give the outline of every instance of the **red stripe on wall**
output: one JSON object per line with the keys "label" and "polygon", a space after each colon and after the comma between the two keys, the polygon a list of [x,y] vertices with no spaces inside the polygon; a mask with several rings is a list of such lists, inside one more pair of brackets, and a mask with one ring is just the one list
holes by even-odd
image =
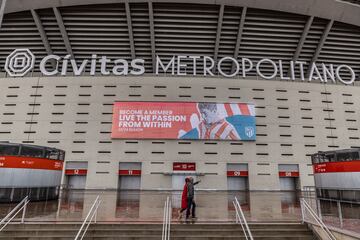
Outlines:
{"label": "red stripe on wall", "polygon": [[141,170],[119,170],[119,175],[124,176],[137,176],[141,175]]}
{"label": "red stripe on wall", "polygon": [[241,114],[244,115],[250,115],[250,112],[247,104],[243,104],[241,103],[239,104],[238,104],[241,111]]}
{"label": "red stripe on wall", "polygon": [[227,171],[227,176],[230,177],[247,177],[248,175],[248,171]]}
{"label": "red stripe on wall", "polygon": [[360,160],[353,160],[355,161],[337,162],[331,162],[315,164],[313,166],[314,173],[322,173],[341,172],[360,172]]}
{"label": "red stripe on wall", "polygon": [[231,108],[230,104],[224,104],[226,112],[227,112],[227,116],[233,116],[233,112]]}
{"label": "red stripe on wall", "polygon": [[61,171],[63,168],[63,161],[59,160],[52,160],[44,158],[23,157],[15,156],[1,156],[0,159],[0,168],[16,168],[31,169],[35,169],[52,170]]}
{"label": "red stripe on wall", "polygon": [[65,171],[65,175],[87,175],[87,169],[66,169]]}
{"label": "red stripe on wall", "polygon": [[291,171],[279,171],[279,177],[299,177],[299,172]]}

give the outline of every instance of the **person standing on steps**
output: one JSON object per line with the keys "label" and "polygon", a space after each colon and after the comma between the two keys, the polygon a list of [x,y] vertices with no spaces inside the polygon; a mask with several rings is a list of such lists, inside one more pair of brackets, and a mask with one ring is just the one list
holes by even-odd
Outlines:
{"label": "person standing on steps", "polygon": [[198,181],[194,183],[194,179],[191,177],[190,176],[189,181],[187,184],[187,204],[186,219],[188,219],[190,215],[190,211],[191,209],[192,217],[192,218],[196,218],[195,212],[196,208],[196,204],[194,198],[194,185],[195,185],[201,182],[199,181]]}
{"label": "person standing on steps", "polygon": [[187,187],[188,183],[190,180],[187,176],[185,179],[185,183],[183,188],[182,195],[181,208],[182,209],[178,210],[178,219],[180,220],[182,217],[182,213],[186,210],[188,205],[187,202]]}

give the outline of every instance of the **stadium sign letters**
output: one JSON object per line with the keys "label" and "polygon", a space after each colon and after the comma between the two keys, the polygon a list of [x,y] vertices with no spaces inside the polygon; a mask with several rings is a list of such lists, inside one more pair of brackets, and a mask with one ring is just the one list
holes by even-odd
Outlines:
{"label": "stadium sign letters", "polygon": [[[314,63],[308,64],[302,61],[290,61],[286,64],[281,60],[273,60],[265,58],[255,62],[248,58],[241,58],[238,60],[232,57],[225,57],[221,58],[216,61],[212,58],[208,56],[191,56],[179,55],[164,59],[156,55],[155,70],[156,75],[165,73],[177,76],[193,75],[214,76],[214,71],[225,77],[233,77],[240,75],[244,78],[248,76],[251,71],[256,71],[257,75],[264,79],[271,79],[277,77],[284,80],[296,80],[295,73],[295,68],[299,73],[301,81],[311,81],[315,80],[325,83],[329,81],[334,82],[339,81],[347,85],[352,84],[355,80],[355,71],[348,65],[343,64],[335,66],[334,64]],[[84,59],[80,62],[68,55],[62,56],[52,54],[48,55],[41,59],[39,67],[42,74],[46,76],[60,75],[65,76],[71,73],[76,76],[84,75],[86,71],[92,76],[96,74],[99,68],[101,75],[141,75],[145,73],[145,60],[138,58],[129,61],[125,59],[111,59],[106,56],[98,56],[94,54],[88,59]],[[6,58],[5,69],[10,76],[24,76],[35,67],[35,57],[29,49],[16,49]],[[228,72],[224,70],[224,63],[230,63],[233,67],[232,71]],[[192,69],[192,73],[189,74],[185,69]],[[289,65],[289,69],[283,69]],[[309,70],[305,74],[305,68]],[[270,69],[271,74],[267,71]],[[263,72],[266,68],[267,72]]]}
{"label": "stadium sign letters", "polygon": [[[305,82],[305,73],[304,68],[307,64],[302,61],[290,61],[289,77],[284,69],[282,60],[274,61],[270,59],[260,59],[256,64],[251,60],[247,58],[241,58],[240,62],[232,57],[226,57],[220,58],[216,64],[213,58],[206,56],[173,56],[167,64],[163,63],[158,55],[156,58],[156,75],[159,74],[160,67],[164,73],[170,71],[172,75],[188,75],[185,71],[186,67],[191,67],[193,70],[193,75],[197,75],[201,74],[205,76],[214,76],[213,69],[216,68],[221,75],[225,77],[235,77],[241,73],[242,77],[247,77],[247,74],[255,68],[257,75],[265,79],[272,79],[278,76],[284,80],[296,80],[295,75],[295,67],[298,67],[300,74],[300,79]],[[355,80],[355,72],[350,66],[342,64],[336,67],[332,64],[325,65],[323,62],[320,68],[317,64],[313,63],[310,66],[309,76],[307,77],[307,81],[318,80],[325,83],[329,81],[336,82],[336,80],[348,85],[353,83]],[[222,64],[225,62],[230,62],[235,65],[235,70],[231,73],[227,73],[222,70]],[[272,69],[272,75],[265,75],[263,72],[264,65],[270,65]],[[345,70],[351,74],[350,79],[345,79],[340,73]],[[200,73],[196,71],[199,64],[203,69]],[[185,61],[192,60],[192,64],[185,63]]]}

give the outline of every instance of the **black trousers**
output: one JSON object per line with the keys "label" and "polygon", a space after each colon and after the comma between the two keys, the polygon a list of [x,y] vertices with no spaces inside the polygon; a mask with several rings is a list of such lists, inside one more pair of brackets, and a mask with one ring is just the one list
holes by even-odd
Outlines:
{"label": "black trousers", "polygon": [[190,214],[190,209],[192,213],[192,217],[195,217],[195,214],[196,204],[193,197],[189,197],[187,200],[187,205],[186,218],[189,218]]}

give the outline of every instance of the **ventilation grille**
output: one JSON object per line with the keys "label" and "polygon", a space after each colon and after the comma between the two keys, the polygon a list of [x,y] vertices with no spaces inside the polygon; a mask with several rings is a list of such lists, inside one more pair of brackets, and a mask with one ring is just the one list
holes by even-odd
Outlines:
{"label": "ventilation grille", "polygon": [[[319,57],[319,62],[329,63],[333,63],[337,65],[346,64],[352,67],[356,73],[360,73],[360,64],[359,66],[360,58],[360,28],[350,27],[346,24],[335,22],[326,40]],[[341,75],[349,75],[349,72],[345,72]]]}
{"label": "ventilation grille", "polygon": [[[273,11],[260,10],[256,9],[249,9],[246,16],[244,30],[239,52],[239,57],[246,57],[256,62],[261,59],[265,58],[269,58],[273,60],[282,60],[284,68],[287,69],[289,65],[286,63],[292,59],[293,55],[296,50],[298,42],[301,36],[307,17],[293,14],[280,13]],[[262,65],[263,70],[262,73],[270,75],[273,71],[272,65]],[[250,73],[256,75],[255,70]]]}
{"label": "ventilation grille", "polygon": [[39,65],[40,59],[46,56],[46,51],[30,11],[22,12],[7,14],[4,17],[2,25],[0,31],[0,66],[3,71],[5,63],[6,58],[14,49],[18,48],[28,48],[37,56],[37,60],[35,63],[36,67],[35,67],[34,71],[39,71]]}
{"label": "ventilation grille", "polygon": [[[159,4],[154,6],[154,16],[156,49],[156,53],[163,59],[168,60],[175,55],[193,55],[202,56],[204,55],[213,57],[214,55],[215,42],[217,31],[217,24],[219,12],[219,7],[215,5],[168,4]],[[188,61],[189,66],[186,70],[190,75],[193,71],[191,61]],[[199,66],[197,70],[200,71],[201,67]]]}

